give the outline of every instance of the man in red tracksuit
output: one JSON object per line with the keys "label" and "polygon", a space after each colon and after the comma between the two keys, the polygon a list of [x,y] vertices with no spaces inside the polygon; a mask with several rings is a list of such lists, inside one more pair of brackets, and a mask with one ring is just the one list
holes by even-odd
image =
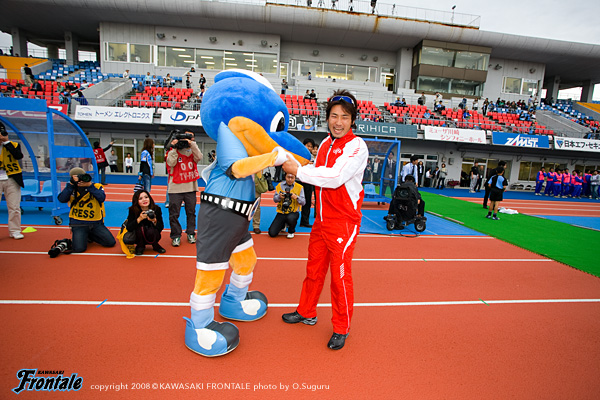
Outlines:
{"label": "man in red tracksuit", "polygon": [[329,348],[336,350],[343,348],[349,331],[354,301],[351,262],[362,216],[361,209],[364,193],[361,183],[368,158],[368,150],[364,141],[353,134],[351,129],[355,122],[357,113],[356,100],[348,91],[336,91],[328,102],[326,113],[329,130],[329,135],[321,144],[314,164],[301,167],[291,158],[282,165],[286,172],[294,174],[302,181],[314,185],[316,190],[316,217],[309,240],[307,274],[303,284],[299,305],[296,311],[282,315],[284,322],[314,325],[317,321],[317,305],[328,269],[331,268],[331,287],[333,335],[327,344]]}

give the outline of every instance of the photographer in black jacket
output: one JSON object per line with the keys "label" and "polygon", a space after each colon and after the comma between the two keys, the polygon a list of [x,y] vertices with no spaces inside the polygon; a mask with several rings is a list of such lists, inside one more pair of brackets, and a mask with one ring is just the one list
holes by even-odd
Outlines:
{"label": "photographer in black jacket", "polygon": [[159,243],[164,225],[161,208],[155,204],[149,192],[145,190],[140,190],[134,193],[132,200],[132,204],[129,208],[129,213],[126,226],[128,232],[135,232],[135,255],[142,255],[146,245],[151,245],[154,250],[161,254],[167,252]]}

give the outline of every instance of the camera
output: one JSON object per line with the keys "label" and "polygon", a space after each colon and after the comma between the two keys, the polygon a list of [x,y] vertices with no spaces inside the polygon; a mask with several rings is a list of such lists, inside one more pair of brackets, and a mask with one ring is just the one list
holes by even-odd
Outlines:
{"label": "camera", "polygon": [[87,183],[92,181],[92,179],[91,175],[86,173],[87,174],[83,174],[73,175],[78,177],[78,181],[73,180],[72,177],[70,182],[74,185],[76,185],[79,183]]}
{"label": "camera", "polygon": [[[187,133],[183,133],[179,130],[172,130],[170,134],[165,143],[166,148],[174,147],[176,149],[182,149],[190,147],[190,146],[187,140],[194,140],[194,135]],[[177,140],[178,141],[174,146],[170,145],[173,140]]]}
{"label": "camera", "polygon": [[286,191],[284,195],[283,194],[282,205],[282,210],[285,211],[289,209],[292,203],[292,195],[289,190],[290,189],[286,189]]}
{"label": "camera", "polygon": [[151,210],[146,211],[146,214],[149,219],[154,219],[156,216],[155,211],[150,209]]}
{"label": "camera", "polygon": [[72,240],[70,239],[63,239],[61,240],[56,240],[51,248],[48,252],[49,256],[53,258],[57,257],[60,253],[67,253],[71,252],[72,248]]}

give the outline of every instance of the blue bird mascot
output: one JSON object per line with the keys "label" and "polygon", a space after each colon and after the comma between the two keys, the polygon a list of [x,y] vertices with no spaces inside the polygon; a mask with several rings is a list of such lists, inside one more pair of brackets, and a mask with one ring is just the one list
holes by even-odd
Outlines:
{"label": "blue bird mascot", "polygon": [[308,164],[311,155],[301,142],[288,133],[289,115],[286,106],[266,78],[258,74],[241,70],[227,70],[216,75],[215,82],[205,93],[201,109],[201,120],[207,134],[217,142],[215,161],[203,171],[202,176],[206,183],[205,191],[201,193],[201,205],[198,217],[197,252],[195,285],[190,297],[191,318],[186,318],[185,343],[190,350],[206,357],[221,356],[234,350],[239,345],[239,330],[234,324],[227,322],[220,323],[214,320],[214,307],[217,293],[221,286],[230,264],[233,271],[220,301],[219,314],[225,318],[238,321],[252,321],[260,319],[266,314],[268,303],[264,294],[258,291],[248,291],[257,259],[249,229],[249,223],[260,200],[255,198],[253,175],[267,167],[283,164],[289,154],[301,165]]}

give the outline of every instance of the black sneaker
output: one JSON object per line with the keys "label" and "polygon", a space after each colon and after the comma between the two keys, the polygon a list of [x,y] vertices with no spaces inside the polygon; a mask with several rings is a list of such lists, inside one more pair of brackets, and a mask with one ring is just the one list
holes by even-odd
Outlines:
{"label": "black sneaker", "polygon": [[135,255],[143,255],[145,248],[143,247],[137,247],[136,245],[135,251]]}
{"label": "black sneaker", "polygon": [[158,252],[158,253],[162,254],[166,253],[166,249],[165,249],[161,246],[157,244],[156,244],[152,246],[154,251]]}
{"label": "black sneaker", "polygon": [[339,334],[334,332],[331,338],[328,343],[327,347],[334,350],[338,350],[344,347],[346,338],[348,337],[348,334]]}
{"label": "black sneaker", "polygon": [[293,311],[295,312],[283,314],[282,317],[283,321],[290,324],[293,324],[301,322],[308,325],[315,325],[317,322],[317,317],[311,318],[306,318],[302,316],[296,311]]}

